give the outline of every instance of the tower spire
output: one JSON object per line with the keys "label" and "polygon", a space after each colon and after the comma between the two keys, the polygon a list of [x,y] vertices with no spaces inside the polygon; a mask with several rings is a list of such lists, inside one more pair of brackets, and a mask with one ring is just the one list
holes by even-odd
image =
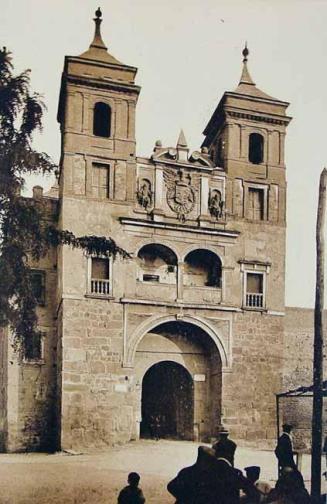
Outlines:
{"label": "tower spire", "polygon": [[239,84],[242,84],[255,85],[254,81],[252,80],[251,76],[247,67],[248,56],[249,54],[249,50],[247,46],[247,42],[245,42],[245,46],[242,52],[243,58],[243,67],[241,76]]}
{"label": "tower spire", "polygon": [[96,10],[95,15],[96,17],[93,19],[95,23],[95,31],[94,38],[90,46],[90,48],[95,47],[93,48],[98,48],[107,50],[107,48],[102,39],[101,34],[101,29],[100,29],[102,21],[102,13],[100,7]]}

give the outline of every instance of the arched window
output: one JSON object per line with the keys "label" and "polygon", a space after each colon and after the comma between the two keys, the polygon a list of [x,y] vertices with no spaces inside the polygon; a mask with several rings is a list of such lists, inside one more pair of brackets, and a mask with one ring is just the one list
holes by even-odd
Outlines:
{"label": "arched window", "polygon": [[169,248],[160,244],[148,244],[141,248],[138,253],[138,260],[140,268],[140,280],[147,282],[176,283],[177,262],[177,258],[174,252]]}
{"label": "arched window", "polygon": [[263,136],[257,133],[251,133],[249,137],[249,161],[254,164],[259,164],[263,162],[264,144],[264,140]]}
{"label": "arched window", "polygon": [[198,249],[190,252],[185,258],[184,273],[183,277],[185,285],[197,287],[203,286],[214,287],[221,287],[222,266],[220,258],[214,253],[208,250],[202,249]]}
{"label": "arched window", "polygon": [[93,126],[93,133],[95,136],[106,137],[110,137],[111,131],[111,109],[109,105],[105,103],[101,102],[97,102],[94,107]]}

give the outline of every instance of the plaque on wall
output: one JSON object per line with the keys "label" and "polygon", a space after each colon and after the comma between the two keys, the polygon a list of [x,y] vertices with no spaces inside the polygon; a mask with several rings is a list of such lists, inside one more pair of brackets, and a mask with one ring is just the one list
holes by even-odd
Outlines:
{"label": "plaque on wall", "polygon": [[194,374],[193,378],[195,382],[205,382],[206,380],[206,375],[204,374]]}
{"label": "plaque on wall", "polygon": [[184,223],[186,219],[186,215],[192,211],[195,205],[196,199],[196,189],[191,183],[191,175],[189,174],[185,177],[184,171],[180,170],[176,173],[175,171],[167,169],[164,173],[164,177],[167,189],[166,195],[167,203],[171,210],[177,214],[177,219]]}

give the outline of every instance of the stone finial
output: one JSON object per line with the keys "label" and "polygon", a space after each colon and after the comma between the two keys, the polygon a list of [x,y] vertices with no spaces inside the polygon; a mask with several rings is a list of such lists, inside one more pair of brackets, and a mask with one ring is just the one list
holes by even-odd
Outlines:
{"label": "stone finial", "polygon": [[183,130],[181,129],[178,139],[176,147],[177,151],[177,160],[182,162],[186,162],[188,158],[188,153],[189,151],[186,139]]}
{"label": "stone finial", "polygon": [[102,14],[100,7],[96,10],[95,15],[96,17],[93,19],[95,23],[95,31],[94,38],[90,46],[90,48],[92,47],[99,48],[107,50],[107,48],[104,43],[101,36],[101,32]]}
{"label": "stone finial", "polygon": [[188,147],[186,139],[182,128],[181,130],[178,139],[177,144],[177,148],[186,148]]}
{"label": "stone finial", "polygon": [[249,51],[247,46],[247,42],[245,42],[245,46],[242,52],[243,58],[243,63],[246,63],[248,60]]}
{"label": "stone finial", "polygon": [[33,193],[33,197],[34,199],[38,200],[42,199],[43,195],[43,187],[38,185],[37,185],[32,188]]}
{"label": "stone finial", "polygon": [[243,67],[241,77],[239,84],[242,84],[255,85],[254,81],[252,80],[251,76],[247,67],[248,56],[249,54],[249,50],[247,46],[247,42],[245,42],[245,46],[242,52],[243,58]]}

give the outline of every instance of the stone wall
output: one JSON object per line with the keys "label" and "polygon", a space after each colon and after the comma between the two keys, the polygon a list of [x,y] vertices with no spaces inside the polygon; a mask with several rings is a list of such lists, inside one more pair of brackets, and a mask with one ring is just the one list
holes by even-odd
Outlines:
{"label": "stone wall", "polygon": [[223,412],[223,423],[229,427],[232,437],[247,445],[265,447],[272,446],[276,435],[275,416],[275,394],[280,390],[282,381],[282,369],[283,363],[281,351],[283,330],[283,317],[277,316],[269,316],[263,313],[245,312],[241,314],[235,314],[233,320],[233,359],[231,371],[223,374],[223,396],[222,400]]}
{"label": "stone wall", "polygon": [[56,250],[50,250],[48,254],[37,263],[31,263],[31,267],[45,272],[45,290],[44,305],[37,306],[38,328],[42,334],[42,350],[40,359],[32,360],[13,351],[11,336],[7,339],[1,339],[5,346],[4,351],[1,355],[6,360],[1,367],[1,382],[6,392],[6,428],[5,443],[2,449],[8,451],[32,451],[36,450],[53,451],[56,447],[56,412],[55,408],[56,396],[56,375],[57,369],[56,348],[57,342],[56,319],[56,284],[57,280],[56,267]]}
{"label": "stone wall", "polygon": [[[281,391],[286,391],[295,389],[301,386],[308,386],[312,384],[313,380],[313,349],[314,327],[314,310],[302,308],[286,307],[284,343],[283,350],[283,385]],[[300,448],[310,448],[312,409],[312,398],[280,398],[281,410],[281,418],[280,423],[287,422],[293,424],[295,428],[294,432],[295,444]],[[323,430],[327,433],[326,415],[327,407],[327,403],[325,398],[324,411],[324,425]],[[325,358],[324,367],[324,376],[326,379],[327,366],[327,362]],[[327,321],[326,310],[324,320],[325,332],[327,329]]]}
{"label": "stone wall", "polygon": [[121,369],[122,351],[122,307],[118,304],[102,300],[91,299],[77,300],[64,299],[62,303],[62,370],[61,421],[61,446],[65,449],[87,446],[94,446],[99,447],[117,442],[129,441],[131,434],[131,407],[126,404],[124,393],[119,393],[120,387],[126,384],[129,372]]}

